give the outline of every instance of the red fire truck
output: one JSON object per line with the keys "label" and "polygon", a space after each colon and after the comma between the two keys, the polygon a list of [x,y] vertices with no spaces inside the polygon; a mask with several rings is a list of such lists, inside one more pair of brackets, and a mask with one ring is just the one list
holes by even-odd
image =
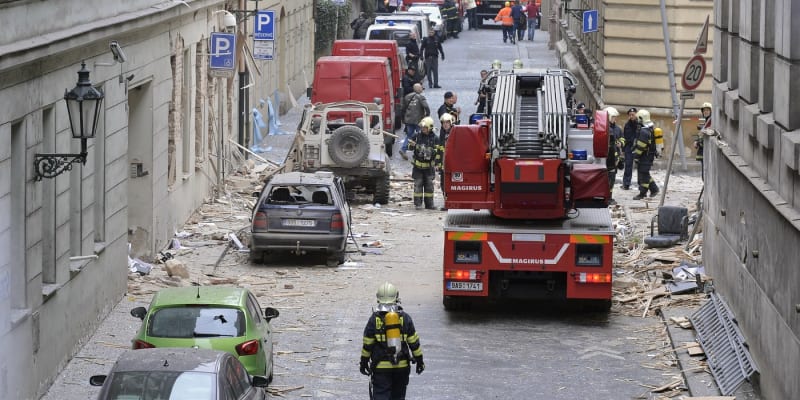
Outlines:
{"label": "red fire truck", "polygon": [[610,198],[606,165],[596,162],[606,156],[608,148],[607,118],[604,112],[596,112],[593,130],[573,128],[571,105],[576,81],[566,70],[529,70],[525,71],[493,71],[485,83],[490,87],[488,117],[472,125],[456,125],[448,137],[444,164],[447,216],[444,226],[443,302],[446,309],[457,308],[479,298],[547,299],[560,300],[576,299],[589,300],[588,304],[605,309],[610,308],[614,231],[608,204]]}

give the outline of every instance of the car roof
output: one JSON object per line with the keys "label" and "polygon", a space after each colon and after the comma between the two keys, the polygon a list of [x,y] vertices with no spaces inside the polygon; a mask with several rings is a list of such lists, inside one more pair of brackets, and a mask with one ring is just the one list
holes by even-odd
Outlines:
{"label": "car roof", "polygon": [[152,371],[188,371],[210,373],[214,373],[219,369],[219,365],[228,357],[232,357],[227,353],[215,350],[196,348],[149,348],[151,349],[128,350],[121,354],[114,366],[112,371],[116,373],[123,372]]}
{"label": "car roof", "polygon": [[289,172],[287,173],[277,174],[272,177],[270,181],[270,185],[300,184],[313,184],[328,185],[333,183],[334,179],[334,175],[331,173],[315,173],[293,172]]}
{"label": "car roof", "polygon": [[412,30],[416,32],[417,30],[416,24],[404,23],[397,23],[393,25],[386,24],[380,23],[382,24],[374,24],[369,27],[368,30]]}
{"label": "car roof", "polygon": [[243,288],[220,286],[195,286],[191,287],[171,288],[162,289],[154,295],[151,306],[154,307],[161,307],[173,305],[211,305],[237,307],[244,305],[248,290]]}

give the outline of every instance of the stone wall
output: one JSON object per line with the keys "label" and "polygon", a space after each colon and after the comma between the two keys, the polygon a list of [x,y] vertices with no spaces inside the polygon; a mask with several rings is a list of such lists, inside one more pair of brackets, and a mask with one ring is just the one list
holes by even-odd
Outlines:
{"label": "stone wall", "polygon": [[795,368],[787,367],[800,364],[800,271],[797,266],[800,250],[797,245],[800,240],[800,96],[800,25],[793,22],[800,13],[800,2],[788,0],[766,0],[758,2],[739,0],[716,0],[715,5],[715,58],[727,61],[715,65],[713,72],[714,128],[719,135],[706,146],[709,163],[707,196],[704,201],[705,215],[704,261],[719,291],[732,307],[760,369],[761,389],[766,398],[794,398],[800,390]]}

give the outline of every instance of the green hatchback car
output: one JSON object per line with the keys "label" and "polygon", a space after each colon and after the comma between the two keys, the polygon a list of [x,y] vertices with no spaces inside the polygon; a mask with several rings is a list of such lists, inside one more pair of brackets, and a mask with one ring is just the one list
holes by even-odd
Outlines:
{"label": "green hatchback car", "polygon": [[133,349],[172,347],[188,347],[210,349],[228,352],[237,357],[251,375],[264,376],[271,382],[273,375],[273,346],[271,320],[279,315],[278,310],[268,307],[262,310],[252,292],[245,288],[210,286],[199,286],[195,287],[171,288],[162,289],[155,294],[148,309],[137,307],[131,310],[131,315],[143,321],[139,332],[132,341]]}

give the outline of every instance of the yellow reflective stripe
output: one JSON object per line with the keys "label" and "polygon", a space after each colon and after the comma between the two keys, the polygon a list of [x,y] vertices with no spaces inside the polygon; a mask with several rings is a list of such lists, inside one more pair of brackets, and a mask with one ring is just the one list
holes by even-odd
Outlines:
{"label": "yellow reflective stripe", "polygon": [[448,232],[447,237],[448,240],[469,241],[482,241],[488,239],[488,233],[482,232]]}
{"label": "yellow reflective stripe", "polygon": [[364,337],[363,340],[363,344],[368,345],[370,345],[374,344],[376,340],[373,338],[368,337]]}
{"label": "yellow reflective stripe", "polygon": [[406,343],[411,344],[417,343],[419,340],[419,338],[417,334],[415,333],[414,335],[408,336],[405,335],[404,334]]}
{"label": "yellow reflective stripe", "polygon": [[369,358],[371,356],[371,352],[370,352],[366,350],[362,349],[361,354],[362,358],[363,357]]}
{"label": "yellow reflective stripe", "polygon": [[648,144],[647,142],[644,142],[640,140],[637,140],[637,144],[636,142],[637,147],[642,148],[642,149],[647,148]]}
{"label": "yellow reflective stripe", "polygon": [[591,244],[605,244],[610,243],[610,237],[605,235],[570,235],[570,243],[578,243],[582,244],[586,243]]}
{"label": "yellow reflective stripe", "polygon": [[388,369],[403,368],[407,368],[409,365],[408,361],[404,359],[400,360],[399,359],[397,364],[392,364],[391,361],[382,361],[378,362],[375,368],[378,369]]}

